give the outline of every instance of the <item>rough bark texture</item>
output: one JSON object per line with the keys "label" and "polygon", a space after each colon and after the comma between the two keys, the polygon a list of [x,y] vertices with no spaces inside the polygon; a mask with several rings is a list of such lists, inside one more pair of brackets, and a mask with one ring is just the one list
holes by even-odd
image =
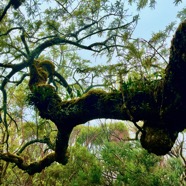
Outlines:
{"label": "rough bark texture", "polygon": [[186,81],[186,72],[185,74],[186,66],[186,21],[180,24],[173,38],[170,50],[170,54],[169,63],[166,69],[166,74],[165,78],[163,82],[162,90],[162,96],[160,108],[159,118],[145,121],[144,128],[145,131],[141,139],[142,146],[148,150],[149,152],[153,152],[161,155],[165,154],[170,151],[177,137],[178,132],[184,130],[185,126],[186,102],[186,89],[185,85]]}
{"label": "rough bark texture", "polygon": [[186,101],[186,72],[185,74],[186,68],[186,20],[180,24],[173,38],[170,50],[170,54],[169,63],[166,69],[166,75],[163,84],[162,88],[163,88],[161,105],[160,109],[159,118],[145,121],[144,130],[145,128],[145,133],[142,135],[141,142],[144,148],[151,152],[162,155],[166,153],[171,150],[172,146],[173,146],[178,133],[179,132],[185,129]]}

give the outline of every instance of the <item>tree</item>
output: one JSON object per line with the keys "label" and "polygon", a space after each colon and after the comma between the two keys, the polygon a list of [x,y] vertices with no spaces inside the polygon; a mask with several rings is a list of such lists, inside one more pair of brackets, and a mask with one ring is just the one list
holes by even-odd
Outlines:
{"label": "tree", "polygon": [[[97,118],[104,118],[126,120],[132,121],[142,134],[141,139],[142,146],[150,152],[160,155],[168,153],[173,146],[179,132],[185,129],[184,125],[186,108],[186,91],[184,85],[186,78],[185,74],[186,60],[185,56],[186,30],[186,21],[182,22],[176,31],[171,45],[169,61],[165,71],[156,71],[161,68],[158,56],[162,57],[163,48],[157,49],[152,45],[160,39],[165,38],[166,34],[159,33],[153,40],[146,43],[154,52],[148,58],[144,58],[144,48],[136,49],[136,43],[145,44],[137,39],[132,42],[132,34],[139,16],[127,17],[130,21],[126,22],[127,12],[122,1],[111,2],[96,0],[81,0],[78,5],[76,1],[56,1],[48,1],[47,7],[35,2],[34,3],[25,1],[20,7],[20,11],[14,10],[3,18],[0,25],[1,29],[0,39],[1,43],[1,74],[0,78],[1,83],[2,103],[1,109],[3,138],[3,152],[0,156],[3,161],[15,163],[21,169],[31,174],[41,171],[55,161],[66,165],[68,158],[68,141],[73,128],[78,125]],[[33,139],[27,139],[25,148],[34,143],[45,143],[51,150],[43,159],[29,163],[22,158],[20,154],[16,154],[9,148],[10,138],[10,127],[12,122],[17,123],[11,109],[11,95],[9,90],[26,82],[28,83],[27,104],[36,108],[41,118],[52,121],[57,131],[55,145],[51,144],[48,137],[38,141],[38,135]],[[77,50],[88,51],[95,55],[106,55],[109,62],[116,55],[120,61],[108,67],[103,66],[89,67],[88,61],[79,57]],[[138,60],[139,73],[132,70],[136,68],[133,62]],[[144,120],[144,124],[141,128],[136,123],[140,120]],[[144,70],[150,75],[146,78],[144,74]],[[103,84],[99,79],[103,74]],[[94,89],[99,85],[104,89]]]}

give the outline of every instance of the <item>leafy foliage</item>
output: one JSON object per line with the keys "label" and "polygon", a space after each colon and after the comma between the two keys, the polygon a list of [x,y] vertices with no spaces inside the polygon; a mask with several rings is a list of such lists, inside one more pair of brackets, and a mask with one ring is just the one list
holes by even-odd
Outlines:
{"label": "leafy foliage", "polygon": [[[142,148],[138,141],[128,141],[129,137],[120,138],[119,133],[114,133],[114,129],[122,132],[122,128],[126,126],[122,123],[118,123],[118,125],[112,124],[92,127],[88,126],[77,127],[74,132],[78,130],[78,135],[73,135],[70,137],[78,140],[70,148],[70,158],[68,164],[64,166],[54,163],[49,167],[43,170],[41,174],[36,174],[32,177],[22,172],[17,168],[11,169],[11,166],[8,167],[7,172],[4,178],[4,183],[11,185],[15,183],[32,185],[34,186],[39,184],[44,185],[62,185],[66,186],[82,185],[111,185],[115,186],[124,184],[134,186],[141,184],[146,185],[160,185],[164,186],[173,185],[180,185],[179,177],[184,172],[184,168],[179,159],[173,158],[159,157],[149,153]],[[118,141],[114,141],[107,137],[108,132],[119,139]],[[35,148],[31,151],[35,153],[35,157],[41,153]],[[96,138],[92,139],[93,131],[96,131]],[[101,148],[96,148],[93,146],[98,146]],[[113,129],[112,133],[110,129]],[[79,141],[80,138],[83,141]],[[19,177],[15,175],[20,175]]]}

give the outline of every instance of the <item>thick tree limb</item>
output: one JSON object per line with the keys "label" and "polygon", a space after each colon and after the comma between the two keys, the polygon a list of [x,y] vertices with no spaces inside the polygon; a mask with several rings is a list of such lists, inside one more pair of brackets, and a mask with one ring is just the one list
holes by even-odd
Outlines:
{"label": "thick tree limb", "polygon": [[186,104],[186,89],[185,85],[186,81],[186,19],[184,22],[180,24],[178,28],[172,41],[172,46],[171,44],[169,63],[166,70],[166,75],[164,85],[163,99],[161,111],[162,118],[167,121],[170,122],[174,123],[173,126],[174,124],[179,122],[179,126],[177,125],[175,126],[180,128],[180,130],[181,130],[185,129],[186,125],[185,126]]}
{"label": "thick tree limb", "polygon": [[[173,145],[179,131],[183,130],[183,127],[175,126],[174,121],[180,121],[180,117],[183,118],[182,114],[186,112],[185,104],[186,100],[186,96],[185,88],[181,88],[186,79],[184,75],[186,57],[185,56],[185,43],[186,23],[181,23],[183,24],[179,27],[173,40],[171,51],[170,62],[167,68],[166,75],[166,79],[157,86],[153,86],[149,84],[143,85],[141,82],[141,87],[136,85],[136,90],[124,89],[122,95],[120,92],[108,93],[98,90],[91,91],[79,98],[74,100],[63,102],[51,86],[43,85],[38,86],[36,91],[34,93],[33,101],[39,110],[42,117],[52,120],[58,128],[59,134],[57,143],[61,144],[61,148],[67,149],[68,137],[74,126],[81,124],[93,119],[100,118],[121,119],[137,121],[140,120],[144,120],[145,122],[143,129],[144,132],[141,139],[142,145],[151,152],[161,155],[167,153]],[[57,144],[56,151],[61,157],[65,157],[64,150],[59,150]],[[182,100],[183,104],[178,103],[178,101]],[[61,132],[65,137],[61,137]],[[175,104],[169,101],[175,101]],[[178,43],[178,46],[174,46]]]}
{"label": "thick tree limb", "polygon": [[44,168],[51,165],[55,160],[55,153],[51,153],[48,155],[44,157],[44,158],[37,162],[33,162],[29,164],[25,163],[22,157],[8,153],[2,153],[4,154],[0,154],[0,158],[5,161],[9,162],[14,163],[21,169],[25,171],[29,174],[31,175],[37,173],[37,172],[41,172]]}
{"label": "thick tree limb", "polygon": [[30,99],[38,109],[41,117],[49,119],[55,123],[58,129],[58,134],[56,142],[56,161],[65,164],[66,163],[67,155],[66,156],[67,150],[69,137],[72,130],[74,126],[84,123],[93,119],[101,118],[105,118],[127,120],[131,120],[126,109],[130,109],[130,113],[132,114],[134,119],[137,121],[143,118],[147,119],[158,116],[158,107],[157,103],[150,94],[143,92],[139,92],[132,95],[127,95],[126,91],[126,102],[125,104],[127,107],[124,106],[122,95],[120,92],[108,93],[104,91],[98,90],[94,90],[90,91],[84,95],[80,98],[69,101],[62,101],[55,91],[53,87],[49,85],[42,85],[37,86],[34,91],[33,89],[33,94]]}
{"label": "thick tree limb", "polygon": [[186,20],[180,24],[178,28],[172,41],[172,46],[171,44],[169,63],[166,69],[166,75],[163,83],[162,90],[162,98],[160,112],[159,114],[160,116],[158,120],[154,120],[152,119],[145,122],[144,126],[146,133],[142,135],[141,142],[143,147],[150,151],[160,155],[165,154],[170,151],[177,137],[178,133],[186,128],[185,122],[186,110],[186,90],[185,86],[186,80],[186,37]]}

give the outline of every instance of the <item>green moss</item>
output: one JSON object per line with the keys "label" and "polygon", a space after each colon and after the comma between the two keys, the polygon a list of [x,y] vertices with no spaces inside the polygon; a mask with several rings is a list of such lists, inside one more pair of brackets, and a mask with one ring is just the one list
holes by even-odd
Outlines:
{"label": "green moss", "polygon": [[44,61],[39,61],[38,67],[40,67],[46,71],[50,74],[53,74],[55,70],[55,66],[54,66],[53,62],[52,62],[48,60],[42,60]]}
{"label": "green moss", "polygon": [[55,70],[55,66],[54,65],[51,61],[47,60],[40,61],[38,60],[34,60],[33,64],[30,67],[30,77],[29,86],[32,91],[33,86],[38,86],[42,84],[45,84],[47,81],[49,75],[53,74]]}
{"label": "green moss", "polygon": [[55,153],[51,153],[49,154],[39,161],[38,162],[34,162],[30,163],[31,164],[26,167],[24,168],[26,168],[26,172],[31,175],[33,175],[33,174],[41,172],[44,168],[50,166],[52,162],[53,163],[55,160]]}
{"label": "green moss", "polygon": [[50,85],[40,85],[38,86],[34,86],[32,93],[28,95],[28,99],[27,99],[29,104],[32,105],[36,106],[40,112],[40,115],[45,118],[48,118],[51,114],[53,118],[58,114],[57,111],[60,110],[61,106],[61,99],[56,92],[54,88]]}

